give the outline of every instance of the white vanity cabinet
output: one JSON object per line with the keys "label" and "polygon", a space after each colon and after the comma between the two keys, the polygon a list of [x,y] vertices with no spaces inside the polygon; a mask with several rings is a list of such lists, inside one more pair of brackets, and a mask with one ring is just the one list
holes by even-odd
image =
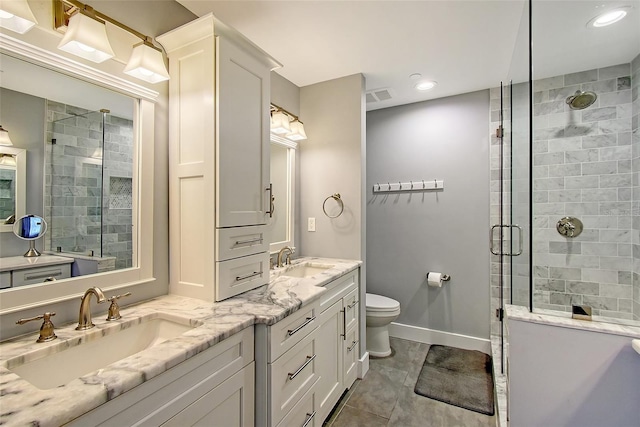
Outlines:
{"label": "white vanity cabinet", "polygon": [[271,199],[269,186],[270,146],[269,133],[270,71],[280,65],[244,37],[209,14],[157,38],[168,53],[170,78],[170,141],[169,148],[171,277],[170,293],[212,301],[219,301],[269,283],[269,241],[266,235]]}
{"label": "white vanity cabinet", "polygon": [[23,286],[37,283],[50,282],[71,277],[71,266],[74,261],[73,258],[51,255],[40,255],[42,256],[32,258],[20,256],[0,258],[0,289]]}
{"label": "white vanity cabinet", "polygon": [[319,343],[317,339],[319,308],[319,301],[304,307],[272,326],[256,325],[256,390],[266,390],[266,393],[256,393],[256,426],[268,427],[302,425],[308,421],[307,426],[322,425],[316,417],[315,386],[319,377],[318,371],[320,352]]}
{"label": "white vanity cabinet", "polygon": [[318,357],[318,373],[320,377],[316,389],[316,402],[317,414],[319,422],[323,422],[338,401],[345,390],[351,387],[357,377],[358,348],[359,340],[358,316],[359,308],[358,291],[359,275],[357,270],[326,284],[327,291],[322,297],[320,303],[320,315],[317,341],[319,350]]}
{"label": "white vanity cabinet", "polygon": [[178,426],[182,427],[198,425],[232,427],[253,427],[255,422],[254,410],[255,382],[254,341],[253,327],[249,327],[240,332],[125,393],[113,399],[71,422],[68,426]]}

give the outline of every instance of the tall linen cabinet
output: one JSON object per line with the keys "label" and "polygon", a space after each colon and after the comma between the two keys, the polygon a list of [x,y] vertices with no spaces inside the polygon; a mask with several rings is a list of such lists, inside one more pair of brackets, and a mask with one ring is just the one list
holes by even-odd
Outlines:
{"label": "tall linen cabinet", "polygon": [[170,71],[169,133],[170,293],[211,301],[219,301],[268,283],[269,277],[269,239],[266,233],[271,202],[269,181],[270,147],[269,137],[270,71],[281,65],[238,33],[209,14],[156,38],[168,52]]}

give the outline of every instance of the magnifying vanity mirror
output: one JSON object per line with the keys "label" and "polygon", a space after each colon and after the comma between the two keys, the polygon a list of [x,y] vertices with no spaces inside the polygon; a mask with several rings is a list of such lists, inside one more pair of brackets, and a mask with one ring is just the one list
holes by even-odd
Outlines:
{"label": "magnifying vanity mirror", "polygon": [[35,241],[45,235],[47,228],[47,222],[41,217],[34,215],[27,215],[16,220],[13,226],[13,232],[19,239],[30,241],[30,249],[22,256],[27,257],[36,257],[42,254],[35,248]]}
{"label": "magnifying vanity mirror", "polygon": [[[84,65],[0,33],[0,123],[10,132],[13,147],[0,146],[0,272],[10,272],[11,258],[39,256],[34,241],[42,237],[42,254],[71,258],[76,276],[53,282],[0,289],[0,316],[22,307],[32,307],[73,298],[91,286],[101,286],[105,290],[153,282],[153,160],[154,102],[159,93],[117,75],[109,74],[94,66]],[[24,255],[18,239],[30,241],[31,249]],[[96,268],[76,268],[75,263],[93,262]]]}

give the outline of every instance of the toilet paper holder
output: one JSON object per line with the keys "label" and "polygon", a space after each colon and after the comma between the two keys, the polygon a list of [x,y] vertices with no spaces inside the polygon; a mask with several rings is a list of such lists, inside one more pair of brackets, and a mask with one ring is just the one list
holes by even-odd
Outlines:
{"label": "toilet paper holder", "polygon": [[[450,281],[451,277],[450,275],[446,274],[442,274],[442,278],[441,276],[442,281]],[[427,279],[429,274],[430,273],[427,273]]]}

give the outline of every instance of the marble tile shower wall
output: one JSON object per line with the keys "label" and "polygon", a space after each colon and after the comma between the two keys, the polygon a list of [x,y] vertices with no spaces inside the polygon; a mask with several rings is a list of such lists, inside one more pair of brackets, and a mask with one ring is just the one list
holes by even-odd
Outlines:
{"label": "marble tile shower wall", "polygon": [[640,181],[639,177],[640,169],[640,128],[639,124],[640,120],[640,54],[631,62],[632,102],[632,149],[633,207],[632,231],[633,235],[632,239],[633,245],[633,316],[635,320],[640,320]]}
{"label": "marble tile shower wall", "polygon": [[[570,311],[572,303],[592,306],[596,315],[629,319],[633,318],[633,285],[632,213],[633,191],[632,168],[632,110],[631,63],[613,66],[538,80],[534,82],[533,118],[534,134],[533,148],[534,164],[533,177],[534,225],[534,307]],[[578,217],[584,224],[584,230],[578,238],[566,238],[556,231],[556,222],[565,216]],[[595,104],[583,110],[571,110],[564,100],[578,90],[593,91],[599,96]]]}
{"label": "marble tile shower wall", "polygon": [[[93,250],[99,256],[102,236],[102,256],[116,256],[116,268],[130,267],[132,263],[132,209],[110,209],[108,202],[111,178],[131,179],[133,159],[133,121],[107,115],[104,132],[104,152],[102,148],[103,127],[101,114],[47,100],[47,136],[45,170],[45,215],[50,223],[50,230],[45,237],[45,247],[53,249],[60,247],[65,251],[86,252]],[[56,144],[48,143],[55,139]]]}

